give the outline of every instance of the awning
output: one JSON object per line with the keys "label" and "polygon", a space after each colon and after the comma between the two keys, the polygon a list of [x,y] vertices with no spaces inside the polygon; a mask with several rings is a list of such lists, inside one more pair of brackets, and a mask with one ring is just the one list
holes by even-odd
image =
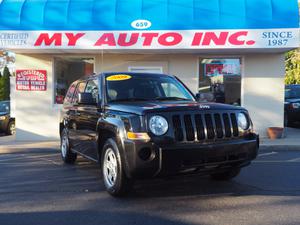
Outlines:
{"label": "awning", "polygon": [[3,0],[0,5],[0,29],[3,30],[133,30],[131,23],[135,20],[142,19],[152,21],[152,30],[192,30],[221,29],[254,29],[277,28],[299,28],[298,4],[296,0],[76,0]]}
{"label": "awning", "polygon": [[[299,16],[297,0],[158,0],[4,0],[0,1],[0,48],[17,49],[35,49],[39,48],[54,49],[167,49],[215,49],[232,48],[239,49],[252,48],[287,49],[299,46]],[[154,33],[152,37],[147,33]]]}

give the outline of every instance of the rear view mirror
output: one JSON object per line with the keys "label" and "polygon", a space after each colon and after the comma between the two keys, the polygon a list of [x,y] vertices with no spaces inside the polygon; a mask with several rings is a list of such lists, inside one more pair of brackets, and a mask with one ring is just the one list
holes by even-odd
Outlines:
{"label": "rear view mirror", "polygon": [[96,105],[97,103],[95,98],[93,97],[92,93],[79,93],[78,96],[78,104],[83,105]]}

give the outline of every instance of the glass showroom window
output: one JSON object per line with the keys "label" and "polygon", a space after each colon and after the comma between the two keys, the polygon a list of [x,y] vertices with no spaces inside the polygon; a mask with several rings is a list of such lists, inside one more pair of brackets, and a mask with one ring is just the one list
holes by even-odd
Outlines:
{"label": "glass showroom window", "polygon": [[199,90],[201,101],[206,102],[214,102],[230,104],[237,105],[241,105],[241,60],[232,58],[232,59],[217,58],[213,59],[201,59],[200,64]]}
{"label": "glass showroom window", "polygon": [[85,75],[89,75],[93,73],[94,71],[94,58],[90,58],[68,57],[57,57],[54,62],[55,92],[55,104],[62,104],[64,100],[67,91],[70,85],[76,80]]}

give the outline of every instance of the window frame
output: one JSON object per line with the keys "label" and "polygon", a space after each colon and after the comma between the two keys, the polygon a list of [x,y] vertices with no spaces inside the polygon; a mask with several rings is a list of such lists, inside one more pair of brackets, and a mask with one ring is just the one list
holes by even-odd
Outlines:
{"label": "window frame", "polygon": [[233,54],[235,55],[225,55],[227,54],[221,55],[207,55],[203,54],[205,55],[198,55],[197,60],[197,82],[198,80],[197,89],[197,93],[199,93],[200,79],[200,71],[201,61],[204,59],[239,59],[240,61],[241,82],[241,91],[240,102],[240,106],[242,107],[246,106],[244,104],[245,91],[244,93],[245,69],[245,55]]}
{"label": "window frame", "polygon": [[[57,75],[55,67],[56,67],[56,60],[59,59],[63,59],[64,57],[75,58],[88,58],[93,59],[94,63],[93,64],[93,73],[97,72],[96,71],[97,60],[96,62],[97,56],[94,54],[90,55],[86,54],[82,55],[76,55],[66,54],[62,55],[56,54],[52,56],[52,67],[53,81],[51,86],[52,88],[52,94],[51,92],[52,99],[52,103],[53,107],[58,109],[62,109],[63,104],[60,104],[56,103],[56,81]],[[77,81],[75,79],[73,83]],[[82,76],[84,76],[83,74]]]}

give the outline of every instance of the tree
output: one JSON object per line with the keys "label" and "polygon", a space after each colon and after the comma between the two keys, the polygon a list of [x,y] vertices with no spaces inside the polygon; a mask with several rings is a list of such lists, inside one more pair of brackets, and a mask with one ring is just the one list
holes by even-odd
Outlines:
{"label": "tree", "polygon": [[6,100],[10,100],[10,73],[8,68],[6,67],[4,67],[3,74],[4,75],[0,77],[0,101]]}
{"label": "tree", "polygon": [[300,51],[298,48],[297,50],[291,51],[286,54],[286,70],[285,83],[288,84],[300,84]]}

